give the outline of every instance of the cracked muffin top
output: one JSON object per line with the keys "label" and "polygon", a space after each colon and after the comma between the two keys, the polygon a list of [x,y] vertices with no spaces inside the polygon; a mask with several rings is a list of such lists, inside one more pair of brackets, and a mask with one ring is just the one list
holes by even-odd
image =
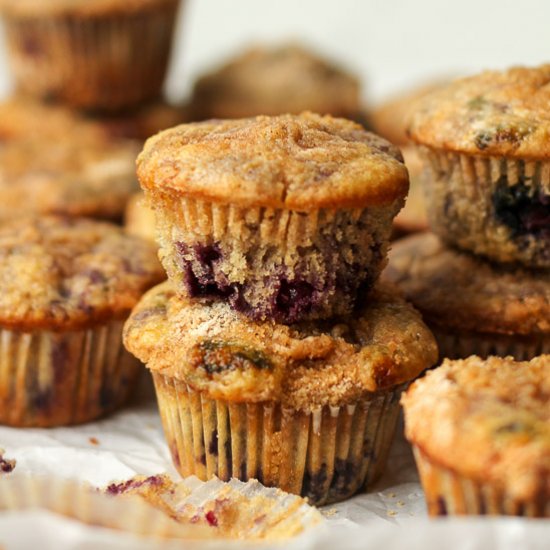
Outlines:
{"label": "cracked muffin top", "polygon": [[146,9],[164,5],[173,5],[181,0],[19,0],[15,1],[11,0],[0,0],[0,11],[10,15],[25,16],[29,17],[47,15],[88,15],[93,16],[106,14],[125,13],[129,14]]}
{"label": "cracked muffin top", "polygon": [[298,44],[287,44],[275,47],[252,47],[215,71],[200,78],[195,85],[191,102],[196,115],[201,118],[241,118],[259,115],[277,115],[287,113],[300,113],[307,110],[321,114],[330,114],[334,116],[352,117],[360,111],[360,87],[357,78]]}
{"label": "cracked muffin top", "polygon": [[442,366],[427,373],[425,377],[414,383],[402,398],[405,414],[405,428],[407,439],[420,448],[431,460],[464,476],[493,483],[502,487],[515,498],[529,500],[539,497],[548,499],[550,495],[550,355],[544,355],[527,362],[516,362],[511,358],[490,357],[486,361],[474,356],[464,360],[445,361]]}
{"label": "cracked muffin top", "polygon": [[388,288],[378,288],[370,298],[368,307],[352,318],[285,325],[269,322],[253,322],[221,302],[206,304],[176,296],[170,283],[164,283],[149,291],[135,308],[124,329],[124,345],[152,370],[185,382],[198,391],[206,392],[211,398],[255,402],[276,401],[299,410],[312,410],[324,405],[339,406],[354,403],[369,393],[389,389],[414,379],[418,374],[435,363],[438,354],[435,341],[415,310]]}
{"label": "cracked muffin top", "polygon": [[394,243],[389,255],[389,264],[381,277],[396,284],[404,294],[420,311],[428,323],[447,327],[484,333],[521,334],[528,335],[541,333],[550,335],[550,271],[531,271],[525,268],[494,265],[467,253],[445,246],[435,235],[426,233],[409,237]]}
{"label": "cracked muffin top", "polygon": [[0,327],[21,330],[43,329],[54,330],[71,330],[91,326],[106,319],[125,317],[146,290],[163,279],[164,275],[157,258],[155,245],[136,237],[127,236],[118,226],[97,221],[56,216],[46,216],[20,220],[0,225]]}
{"label": "cracked muffin top", "polygon": [[408,190],[408,175],[399,150],[384,140],[350,121],[308,113],[298,115],[286,115],[236,120],[214,120],[182,125],[160,133],[148,140],[138,160],[138,176],[143,189],[154,194],[177,195],[245,206],[260,206],[308,211],[324,208],[357,208],[371,206],[388,205],[405,197]]}
{"label": "cracked muffin top", "polygon": [[434,148],[476,155],[545,159],[550,156],[550,109],[550,64],[531,68],[517,67],[504,71],[487,71],[475,76],[458,80],[422,98],[415,104],[409,129],[410,137],[417,143]]}

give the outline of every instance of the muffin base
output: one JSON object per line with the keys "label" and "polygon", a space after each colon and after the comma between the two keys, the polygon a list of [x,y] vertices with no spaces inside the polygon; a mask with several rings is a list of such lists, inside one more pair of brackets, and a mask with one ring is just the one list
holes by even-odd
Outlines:
{"label": "muffin base", "polygon": [[48,427],[77,424],[93,420],[117,408],[127,400],[136,385],[141,369],[140,363],[122,347],[122,321],[113,321],[107,324],[77,331],[59,332],[40,331],[29,333],[0,329],[0,423],[18,427]]}
{"label": "muffin base", "polygon": [[162,421],[175,466],[182,476],[194,475],[204,480],[216,476],[223,480],[235,477],[244,481],[255,478],[267,486],[275,486],[289,492],[307,497],[312,504],[320,505],[345,499],[378,479],[383,471],[394,436],[399,410],[399,397],[404,387],[380,394],[351,406],[322,408],[310,413],[293,410],[274,403],[233,403],[210,399],[192,389],[184,383],[157,373],[153,374]]}
{"label": "muffin base", "polygon": [[255,207],[246,208],[197,200],[163,197],[149,194],[150,203],[156,214],[158,239],[161,246],[160,257],[169,277],[175,284],[179,292],[192,298],[227,299],[233,308],[257,320],[272,319],[283,324],[350,314],[359,303],[359,298],[374,284],[385,264],[393,218],[402,205],[400,200],[388,206],[364,209],[334,211],[326,209],[304,212]]}
{"label": "muffin base", "polygon": [[430,324],[430,329],[434,335],[438,344],[440,361],[445,358],[454,359],[464,359],[472,355],[476,355],[483,358],[494,356],[506,357],[511,356],[518,361],[527,361],[537,356],[550,353],[550,335],[538,335],[530,336],[464,332],[445,330]]}
{"label": "muffin base", "polygon": [[475,156],[422,147],[420,151],[425,165],[424,177],[431,229],[444,240],[461,248],[500,262],[518,262],[531,267],[550,268],[550,226],[547,220],[550,201],[550,162],[509,159]]}
{"label": "muffin base", "polygon": [[413,450],[425,495],[428,511],[431,516],[458,515],[509,515],[536,518],[550,517],[550,500],[526,502],[515,499],[507,495],[505,491],[488,483],[479,482],[456,473],[449,469],[440,466],[432,462],[428,456],[417,447],[413,445]]}
{"label": "muffin base", "polygon": [[15,15],[5,15],[4,20],[10,57],[16,81],[21,92],[44,99],[63,101],[73,106],[86,109],[112,111],[131,107],[159,95],[165,78],[169,57],[174,24],[179,3],[175,0],[162,2],[152,8],[133,13],[114,13],[96,16],[92,14],[39,17],[19,17]]}

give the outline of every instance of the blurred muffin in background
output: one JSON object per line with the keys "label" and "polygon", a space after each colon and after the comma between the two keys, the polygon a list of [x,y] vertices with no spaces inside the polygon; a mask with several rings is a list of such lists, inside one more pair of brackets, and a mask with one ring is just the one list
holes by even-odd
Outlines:
{"label": "blurred muffin in background", "polygon": [[213,71],[199,78],[194,86],[191,103],[192,117],[196,120],[212,118],[241,118],[259,115],[297,114],[307,111],[354,119],[361,115],[360,94],[360,84],[357,77],[301,45],[292,43],[275,46],[254,46],[244,51]]}
{"label": "blurred muffin in background", "polygon": [[51,0],[46,2],[38,0],[0,0],[0,11],[4,20],[9,57],[19,91],[34,97],[61,101],[76,107],[90,110],[115,111],[135,106],[159,95],[165,79],[172,42],[173,31],[180,0]]}
{"label": "blurred muffin in background", "polygon": [[135,193],[130,199],[127,204],[125,212],[125,227],[128,234],[139,236],[155,242],[156,234],[155,216],[153,210],[148,206],[147,201],[143,193]]}
{"label": "blurred muffin in background", "polygon": [[24,214],[54,213],[114,220],[121,220],[128,197],[138,189],[135,174],[135,160],[140,146],[133,141],[111,138],[102,125],[86,120],[69,110],[59,107],[49,107],[31,101],[13,100],[0,104],[0,222],[19,217]]}
{"label": "blurred muffin in background", "polygon": [[398,238],[413,233],[428,230],[427,209],[421,177],[422,169],[422,162],[416,150],[412,145],[407,136],[407,131],[409,112],[414,103],[428,93],[442,86],[447,80],[439,80],[408,89],[384,102],[368,113],[368,123],[374,132],[401,148],[410,177],[410,189],[405,206],[394,220],[394,231],[393,238]]}
{"label": "blurred muffin in background", "polygon": [[393,239],[413,233],[427,231],[429,228],[427,216],[427,207],[422,182],[420,178],[422,170],[422,165],[421,160],[415,148],[409,145],[405,145],[400,147],[409,173],[410,183],[409,191],[404,208],[398,214],[393,222]]}

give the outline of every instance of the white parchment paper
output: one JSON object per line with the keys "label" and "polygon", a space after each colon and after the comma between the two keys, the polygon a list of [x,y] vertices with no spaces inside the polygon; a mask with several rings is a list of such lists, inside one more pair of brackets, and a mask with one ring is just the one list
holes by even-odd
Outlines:
{"label": "white parchment paper", "polygon": [[[394,445],[385,475],[367,494],[362,494],[342,503],[325,507],[326,526],[284,543],[285,548],[308,549],[358,548],[391,550],[395,548],[431,549],[438,550],[497,548],[503,550],[524,548],[550,550],[550,521],[507,518],[428,519],[411,452],[400,431]],[[166,472],[177,479],[164,438],[152,388],[146,382],[134,403],[124,410],[107,419],[78,427],[49,429],[19,429],[0,427],[0,447],[4,449],[6,457],[17,461],[14,474],[43,474],[83,480],[100,487],[114,481],[127,479],[137,474],[151,475]],[[0,548],[27,549],[156,548],[182,548],[182,542],[163,542],[139,539],[128,534],[88,526],[46,511],[31,510],[0,514]],[[185,543],[185,548],[241,548],[243,543]]]}

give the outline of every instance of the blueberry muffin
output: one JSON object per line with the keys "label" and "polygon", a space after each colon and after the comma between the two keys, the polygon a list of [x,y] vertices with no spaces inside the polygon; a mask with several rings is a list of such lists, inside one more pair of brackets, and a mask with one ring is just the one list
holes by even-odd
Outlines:
{"label": "blueberry muffin", "polygon": [[271,321],[255,322],[221,302],[206,305],[176,294],[171,283],[167,282],[149,291],[134,310],[124,329],[125,346],[152,370],[165,432],[176,467],[183,476],[194,475],[206,479],[216,476],[223,480],[256,478],[266,485],[306,496],[314,503],[320,504],[346,498],[381,475],[396,426],[399,395],[406,384],[435,362],[437,355],[435,342],[416,311],[388,289],[378,288],[371,297],[368,306],[353,317],[286,325]]}
{"label": "blueberry muffin", "polygon": [[401,151],[403,155],[405,163],[409,173],[410,183],[409,191],[405,205],[395,218],[393,224],[393,238],[398,238],[409,234],[426,231],[429,229],[427,213],[428,207],[425,196],[424,184],[422,178],[422,162],[416,148],[410,145],[401,146]]}
{"label": "blueberry muffin", "polygon": [[214,118],[232,119],[263,115],[298,114],[306,110],[323,114],[355,119],[361,113],[359,81],[356,77],[298,44],[284,44],[276,47],[252,47],[209,74],[202,76],[195,84],[191,101],[191,113],[195,120]]}
{"label": "blueberry muffin", "polygon": [[442,358],[464,358],[474,354],[484,357],[491,355],[512,356],[519,360],[526,360],[542,353],[550,353],[550,273],[546,271],[535,271],[520,266],[494,265],[481,258],[447,247],[435,235],[427,233],[396,241],[391,251],[389,264],[382,277],[396,284],[408,299],[421,313],[437,340]]}
{"label": "blueberry muffin", "polygon": [[125,228],[128,234],[136,235],[149,240],[154,241],[156,237],[156,229],[154,212],[148,205],[146,200],[142,193],[137,193],[130,198],[126,207],[125,216]]}
{"label": "blueberry muffin", "polygon": [[550,126],[550,64],[532,68],[517,67],[503,72],[491,71],[457,81],[423,98],[416,104],[410,127],[410,136],[418,144],[425,163],[426,184],[429,196],[431,228],[443,239],[459,247],[501,262],[520,262],[530,267],[550,268],[550,149],[548,137]]}
{"label": "blueberry muffin", "polygon": [[49,107],[26,101],[10,101],[0,105],[0,222],[19,217],[24,214],[43,214],[54,213],[114,220],[121,220],[128,198],[138,189],[135,173],[135,159],[140,147],[134,142],[110,138],[101,126],[87,121],[65,109]]}
{"label": "blueberry muffin", "polygon": [[550,517],[550,355],[544,355],[527,362],[516,362],[510,358],[489,357],[486,361],[474,356],[464,360],[448,361],[413,384],[402,398],[405,415],[405,434],[413,447],[430,514],[514,515],[532,517]]}
{"label": "blueberry muffin", "polygon": [[385,263],[392,219],[402,206],[408,189],[408,176],[399,151],[388,143],[349,121],[307,113],[229,121],[217,120],[185,125],[163,132],[148,140],[138,160],[138,177],[156,217],[161,261],[179,292],[191,297],[229,301],[232,307],[256,319],[272,318],[281,322],[348,314],[353,310],[361,294],[373,285]]}
{"label": "blueberry muffin", "polygon": [[173,29],[180,0],[16,0],[0,0],[0,11],[4,20],[9,56],[18,88],[22,93],[43,99],[58,100],[79,108],[92,110],[115,111],[134,106],[159,95],[165,78],[171,46]]}
{"label": "blueberry muffin", "polygon": [[110,412],[123,404],[133,390],[140,368],[139,363],[123,349],[121,337],[122,326],[130,311],[145,290],[162,280],[163,274],[156,258],[155,247],[146,241],[125,235],[120,228],[107,223],[65,217],[45,216],[2,224],[0,228],[0,279],[2,291],[0,295],[0,423],[15,426],[54,426],[86,422]]}

